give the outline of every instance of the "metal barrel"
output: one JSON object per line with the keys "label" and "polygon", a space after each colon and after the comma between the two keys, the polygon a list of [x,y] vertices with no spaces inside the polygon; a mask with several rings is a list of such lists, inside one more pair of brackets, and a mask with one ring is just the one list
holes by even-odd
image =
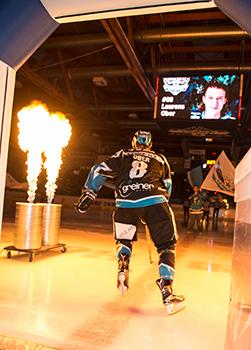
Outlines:
{"label": "metal barrel", "polygon": [[43,205],[41,204],[27,203],[17,202],[16,205],[15,226],[14,235],[14,247],[18,249],[37,249],[41,248],[42,242],[42,232],[41,225],[42,227]]}
{"label": "metal barrel", "polygon": [[59,233],[61,217],[61,209],[62,205],[58,204],[44,204],[43,206],[43,210],[42,231],[42,244],[46,246],[48,246],[58,244],[59,240]]}

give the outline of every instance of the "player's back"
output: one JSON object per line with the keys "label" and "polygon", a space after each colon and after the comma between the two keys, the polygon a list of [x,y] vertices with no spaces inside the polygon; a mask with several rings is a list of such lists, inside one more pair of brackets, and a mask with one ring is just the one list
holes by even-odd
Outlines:
{"label": "player's back", "polygon": [[135,150],[131,149],[127,150],[122,150],[120,170],[116,179],[116,198],[125,198],[135,200],[150,196],[162,194],[165,189],[164,184],[162,180],[164,175],[165,167],[165,158],[153,151],[143,150]]}

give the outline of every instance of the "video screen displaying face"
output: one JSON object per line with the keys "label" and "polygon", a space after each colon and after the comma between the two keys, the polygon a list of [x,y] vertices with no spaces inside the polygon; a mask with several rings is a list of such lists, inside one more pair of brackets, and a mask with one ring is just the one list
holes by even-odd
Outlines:
{"label": "video screen displaying face", "polygon": [[172,77],[167,77],[163,76],[158,78],[156,86],[157,96],[157,105],[155,109],[156,113],[155,118],[164,118],[168,120],[182,119],[201,120],[205,119],[210,120],[236,120],[240,118],[240,76],[235,74],[227,74],[221,75],[211,74],[209,75],[204,75]]}

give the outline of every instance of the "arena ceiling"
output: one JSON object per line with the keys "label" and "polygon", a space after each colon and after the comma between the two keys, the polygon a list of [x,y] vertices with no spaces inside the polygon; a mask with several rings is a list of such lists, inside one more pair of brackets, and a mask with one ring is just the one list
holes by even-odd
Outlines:
{"label": "arena ceiling", "polygon": [[[154,149],[163,152],[167,157],[180,158],[188,158],[190,149],[205,150],[207,158],[217,157],[223,148],[233,161],[239,161],[251,145],[250,103],[251,37],[217,8],[194,10],[145,15],[62,24],[18,71],[14,103],[14,109],[11,148],[16,149],[16,112],[35,99],[45,102],[51,110],[58,110],[66,114],[70,120],[73,128],[73,134],[68,153],[75,168],[84,163],[91,163],[97,154],[110,154],[123,147],[128,146],[132,133],[139,128],[151,130],[155,141]],[[198,74],[210,72],[232,72],[244,74],[244,83],[241,120],[229,123],[222,121],[209,122],[180,120],[172,121],[153,119],[155,87],[156,76],[172,74],[182,75],[196,72]]]}

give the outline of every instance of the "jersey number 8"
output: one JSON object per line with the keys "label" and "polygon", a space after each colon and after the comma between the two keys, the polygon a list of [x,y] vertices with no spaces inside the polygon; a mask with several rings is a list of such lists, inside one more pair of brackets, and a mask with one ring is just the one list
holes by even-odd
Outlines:
{"label": "jersey number 8", "polygon": [[148,164],[142,161],[133,161],[132,163],[132,167],[130,171],[129,176],[131,179],[136,178],[140,178],[144,176],[144,175],[147,171]]}

